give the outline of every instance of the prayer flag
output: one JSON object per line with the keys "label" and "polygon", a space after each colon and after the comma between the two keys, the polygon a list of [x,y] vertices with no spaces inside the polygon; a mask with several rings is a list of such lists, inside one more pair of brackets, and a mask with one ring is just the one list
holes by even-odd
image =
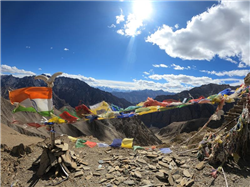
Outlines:
{"label": "prayer flag", "polygon": [[121,147],[126,148],[132,148],[133,144],[133,138],[125,138],[122,140]]}
{"label": "prayer flag", "polygon": [[114,139],[110,146],[113,147],[120,147],[122,142],[122,139]]}
{"label": "prayer flag", "polygon": [[22,88],[12,91],[9,92],[9,97],[12,104],[18,104],[18,105],[13,111],[14,113],[17,112],[21,111],[36,112],[44,116],[50,116],[51,113],[53,109],[52,94],[52,88],[48,87],[25,87],[27,88]]}

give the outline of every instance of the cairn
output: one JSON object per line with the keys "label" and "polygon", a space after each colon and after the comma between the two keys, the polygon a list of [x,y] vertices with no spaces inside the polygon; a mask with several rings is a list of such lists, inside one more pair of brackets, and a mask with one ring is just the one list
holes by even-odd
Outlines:
{"label": "cairn", "polygon": [[[234,108],[232,108],[228,111],[226,115],[224,115],[224,125],[228,123],[227,128],[232,128],[237,122],[237,120],[240,116],[242,112],[243,108],[246,108],[247,98],[246,93],[245,96],[243,96],[240,98],[239,99],[233,107]],[[247,106],[248,110],[250,110],[250,105]]]}
{"label": "cairn", "polygon": [[[221,129],[223,131],[214,134],[210,133],[206,134],[201,142],[199,146],[198,158],[202,160],[206,157],[208,157],[208,162],[215,165],[220,164],[220,168],[232,158],[237,164],[240,158],[244,161],[249,160],[250,156],[250,117],[249,113],[250,105],[250,94],[247,88],[241,95],[239,99],[232,109],[225,116],[225,121]],[[245,86],[250,86],[250,72],[245,79]]]}
{"label": "cairn", "polygon": [[[40,178],[44,175],[49,172],[52,167],[56,168],[55,173],[55,177],[59,176],[59,171],[61,167],[61,170],[66,176],[63,177],[63,180],[55,182],[49,185],[56,185],[66,180],[70,177],[72,172],[75,172],[75,177],[83,175],[82,170],[81,172],[79,168],[81,168],[83,164],[86,164],[79,157],[79,155],[75,155],[74,151],[69,150],[69,144],[65,142],[60,139],[56,139],[55,137],[54,124],[53,122],[48,122],[50,123],[45,123],[46,127],[47,130],[50,131],[50,143],[47,144],[42,147],[43,149],[42,155],[40,157],[40,165],[38,170],[36,174],[38,178]],[[35,79],[40,79],[44,81],[46,83],[48,87],[52,87],[54,86],[54,82],[56,77],[62,74],[62,72],[56,72],[58,73],[54,73],[49,79],[47,76],[41,75],[35,77]]]}
{"label": "cairn", "polygon": [[[241,114],[243,109],[247,107],[249,111],[250,107],[249,100],[249,96],[247,94],[243,94],[232,108],[228,111],[226,115],[224,115],[225,123],[223,124],[227,124],[231,122],[234,122],[232,126],[231,124],[229,127],[233,127],[236,124],[237,120]],[[244,77],[244,82],[245,86],[249,86],[250,84],[250,74],[249,72],[245,78]]]}
{"label": "cairn", "polygon": [[53,167],[54,169],[54,178],[58,178],[58,180],[61,176],[62,180],[61,181],[53,180],[51,184],[49,185],[57,185],[71,177],[75,177],[82,176],[84,172],[80,169],[85,165],[89,165],[86,163],[73,151],[69,149],[69,143],[68,143],[60,138],[61,139],[56,139],[53,148],[50,143],[42,146],[43,147],[43,151],[40,158],[40,165],[36,173],[36,175],[40,178],[48,173]]}

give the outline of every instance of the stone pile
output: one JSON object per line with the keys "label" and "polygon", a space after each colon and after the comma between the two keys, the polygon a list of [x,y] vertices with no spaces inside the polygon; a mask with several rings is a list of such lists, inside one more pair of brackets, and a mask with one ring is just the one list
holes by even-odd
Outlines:
{"label": "stone pile", "polygon": [[[228,128],[230,128],[234,126],[236,124],[237,120],[241,114],[244,107],[245,109],[246,105],[249,111],[250,108],[248,95],[247,98],[245,93],[245,97],[243,93],[243,96],[241,96],[234,106],[234,107],[229,110],[225,116],[224,114],[225,119],[224,123],[229,123],[229,124]],[[244,77],[244,82],[245,86],[249,86],[250,84],[250,74],[249,72],[245,78]],[[230,124],[231,121],[232,124]]]}
{"label": "stone pile", "polygon": [[[89,164],[79,157],[85,157],[81,154],[79,155],[69,149],[69,144],[60,139],[56,139],[54,148],[50,149],[48,147],[44,146],[40,161],[40,166],[37,172],[37,176],[42,176],[49,172],[52,167],[56,168],[53,175],[51,175],[50,185],[56,185],[70,178],[74,180],[82,180],[89,181],[93,180],[98,182],[100,186],[112,187],[121,186],[142,186],[146,187],[151,186],[184,186],[189,187],[194,185],[194,171],[189,168],[191,168],[188,162],[190,162],[190,158],[185,157],[185,159],[172,152],[169,154],[164,154],[157,150],[138,150],[134,151],[128,148],[128,153],[126,156],[115,152],[112,147],[102,151],[106,153],[102,156],[98,157],[100,159],[95,163]],[[198,172],[204,168],[204,162],[200,162],[195,168]],[[93,168],[93,164],[99,166]]]}
{"label": "stone pile", "polygon": [[[87,172],[91,168],[83,168],[83,171],[88,173],[85,179],[89,180],[93,177],[98,177],[98,179],[100,186],[110,186],[114,187],[119,186],[178,186],[184,186],[191,187],[194,183],[194,179],[193,173],[189,170],[191,166],[187,164],[188,160],[182,160],[179,156],[174,153],[168,154],[170,155],[165,155],[159,151],[145,151],[138,150],[138,151],[129,153],[130,156],[125,157],[117,154],[114,154],[111,156],[98,161],[99,167],[94,171]],[[202,170],[204,167],[204,162],[197,166],[197,170]],[[105,169],[105,172],[99,172]],[[155,180],[156,177],[159,180]]]}
{"label": "stone pile", "polygon": [[[232,108],[228,111],[226,115],[224,115],[224,124],[227,124],[231,122],[231,124],[229,124],[228,128],[231,128],[236,124],[237,120],[241,114],[245,104],[246,104],[246,97],[241,97],[236,103],[233,108]],[[249,105],[248,108],[249,109],[250,109]]]}
{"label": "stone pile", "polygon": [[249,160],[250,152],[249,150],[250,146],[250,121],[249,108],[250,110],[249,100],[250,96],[248,92],[242,94],[236,105],[231,109],[225,117],[225,121],[223,125],[217,133],[206,133],[202,140],[199,144],[199,148],[198,159],[202,160],[207,158],[209,163],[212,165],[216,165],[221,164],[216,170],[220,170],[223,165],[233,159],[236,164],[238,163],[239,159],[244,160]]}
{"label": "stone pile", "polygon": [[40,158],[40,165],[38,170],[37,171],[36,176],[41,177],[50,171],[50,170],[53,166],[55,169],[54,175],[51,177],[56,178],[59,180],[54,180],[51,185],[56,185],[66,180],[70,177],[74,176],[75,177],[81,176],[83,175],[83,171],[81,170],[84,166],[89,164],[85,162],[80,158],[79,159],[79,155],[76,155],[74,151],[70,150],[69,149],[69,144],[60,139],[58,139],[54,141],[54,147],[51,147],[51,144],[45,144],[42,146],[43,150],[42,154]]}

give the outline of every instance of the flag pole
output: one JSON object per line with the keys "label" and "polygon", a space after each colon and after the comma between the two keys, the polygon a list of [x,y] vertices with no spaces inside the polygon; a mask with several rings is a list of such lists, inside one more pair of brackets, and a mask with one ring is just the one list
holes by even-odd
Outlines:
{"label": "flag pole", "polygon": [[[45,82],[47,85],[47,87],[51,87],[51,89],[54,85],[54,82],[56,77],[63,74],[62,72],[56,72],[58,73],[54,73],[49,79],[47,76],[41,75],[35,76],[35,79],[40,79],[44,81],[45,81]],[[48,123],[50,131],[51,144],[52,148],[54,147],[55,143],[55,137],[54,124],[53,122],[51,123],[52,122]]]}
{"label": "flag pole", "polygon": [[55,142],[55,135],[54,126],[54,122],[51,126],[50,137],[51,135],[51,142],[52,148],[54,148]]}

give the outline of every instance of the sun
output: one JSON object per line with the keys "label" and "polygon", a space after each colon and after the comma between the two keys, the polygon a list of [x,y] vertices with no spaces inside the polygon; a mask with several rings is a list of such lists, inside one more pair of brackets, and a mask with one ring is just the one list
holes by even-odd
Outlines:
{"label": "sun", "polygon": [[136,16],[138,18],[144,20],[144,19],[148,19],[150,16],[152,12],[152,6],[150,0],[135,0],[133,3],[133,12]]}

